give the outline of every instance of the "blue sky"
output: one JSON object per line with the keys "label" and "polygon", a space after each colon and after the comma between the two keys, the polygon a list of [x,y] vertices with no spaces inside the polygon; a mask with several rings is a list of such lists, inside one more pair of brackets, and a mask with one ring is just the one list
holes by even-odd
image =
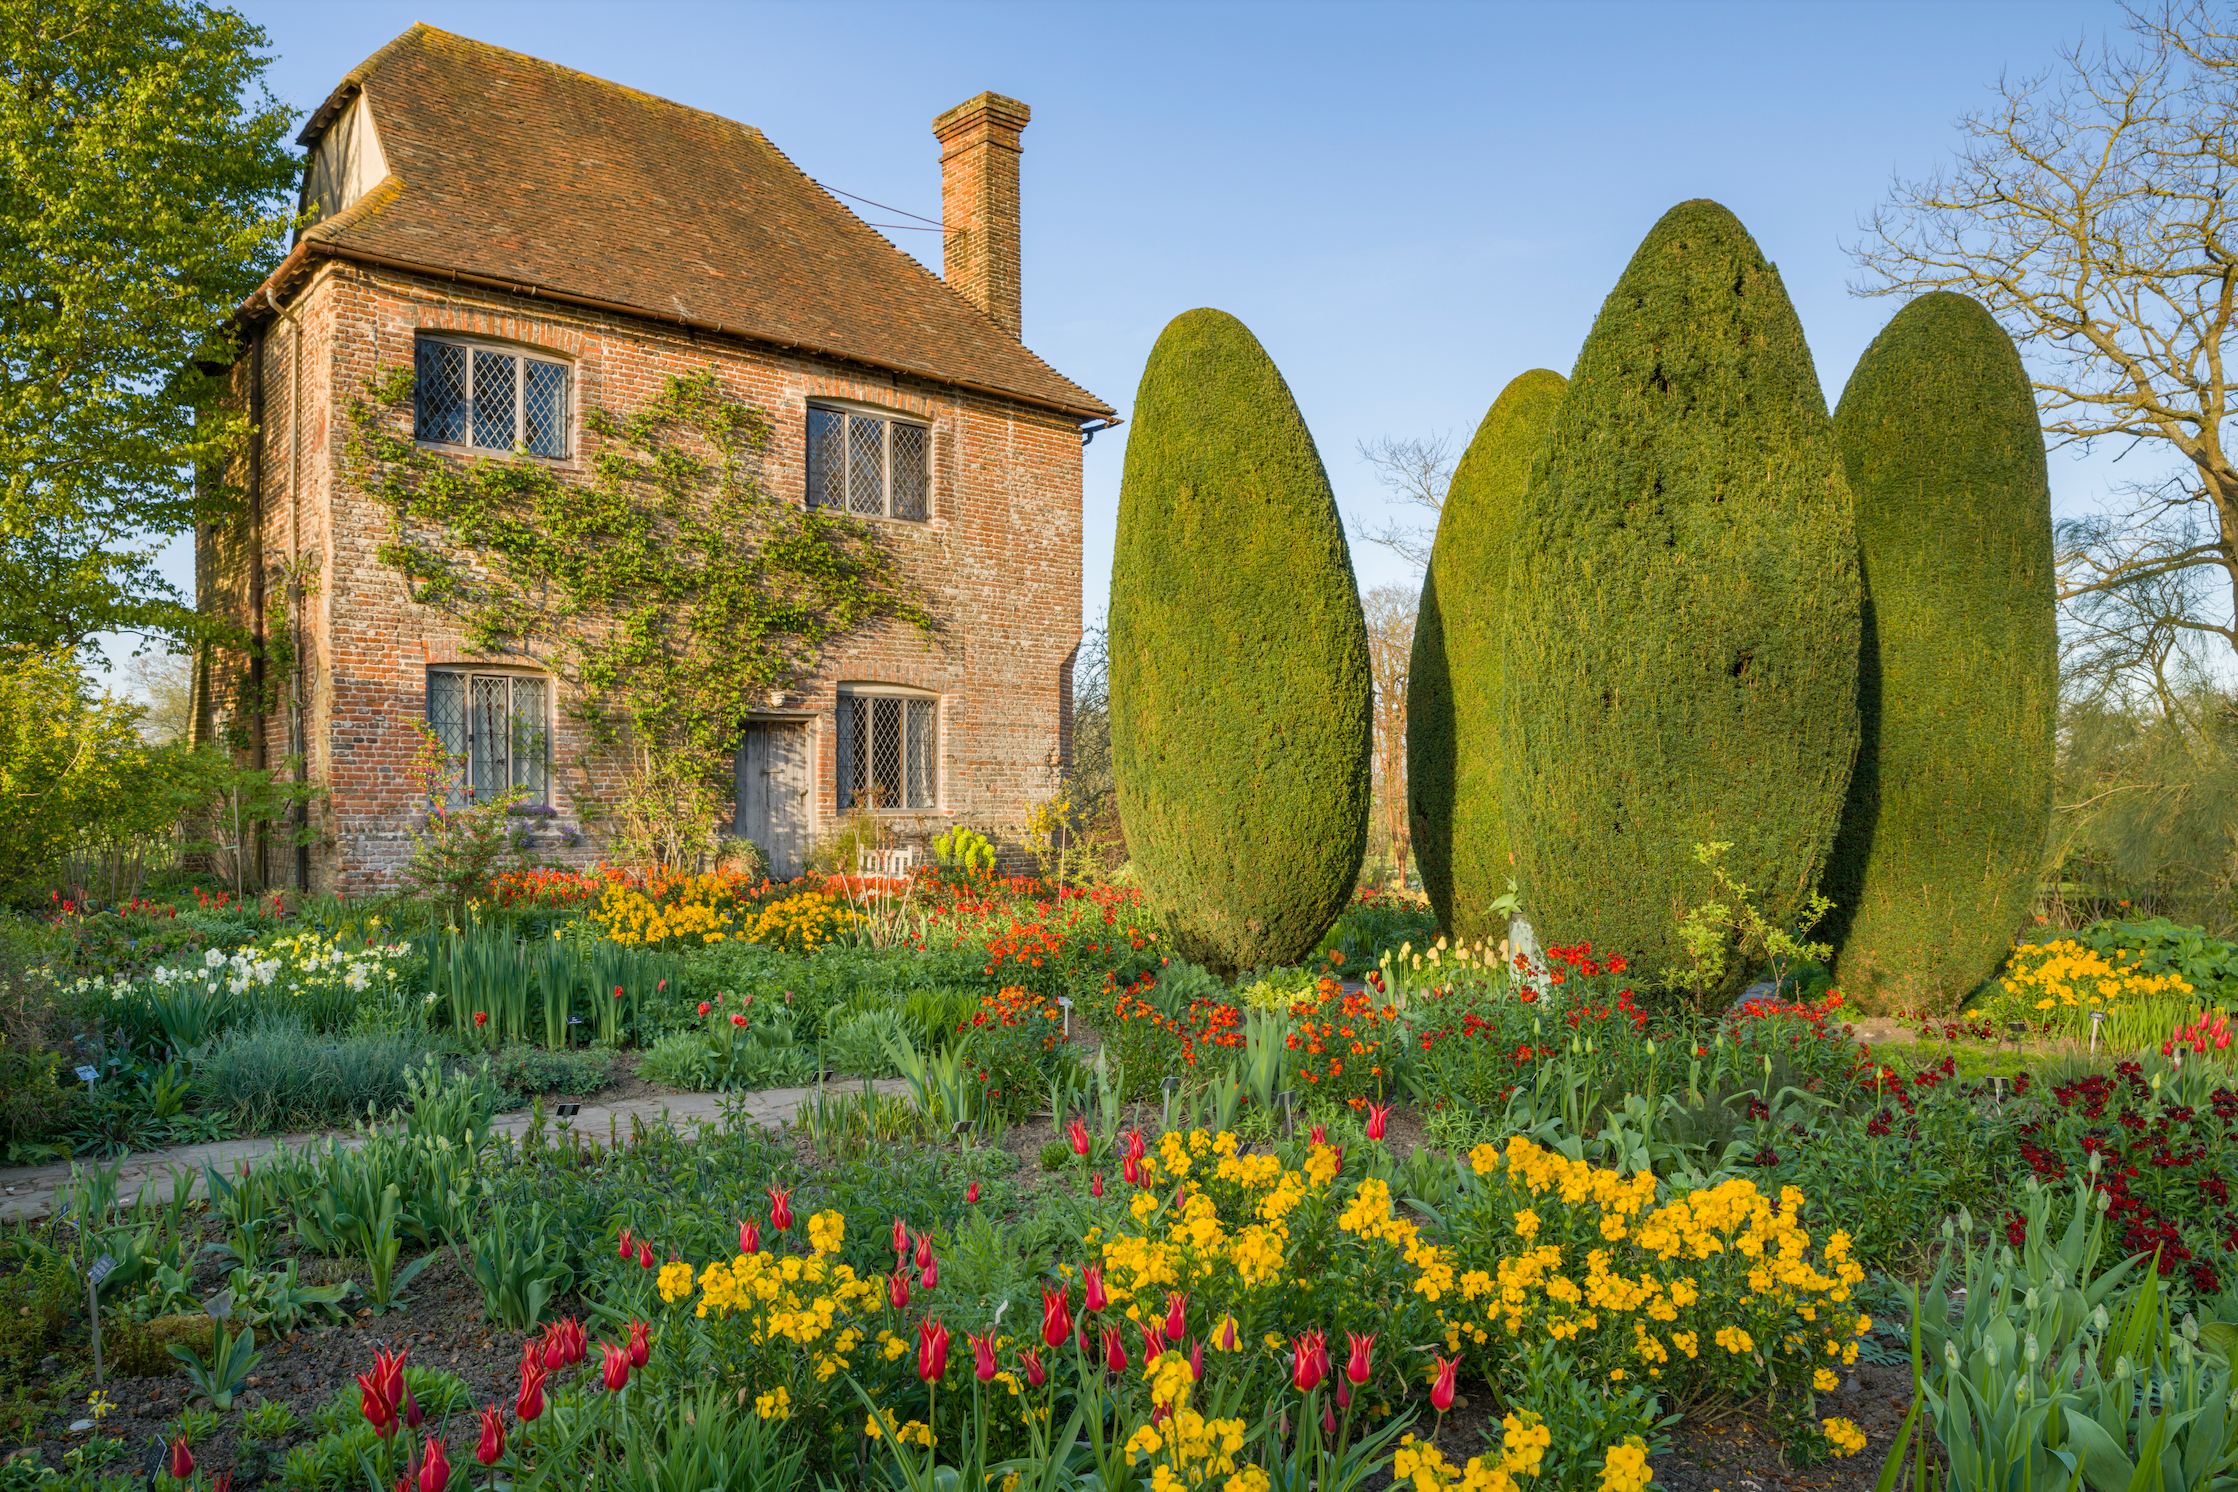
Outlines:
{"label": "blue sky", "polygon": [[[934,115],[985,88],[1031,104],[1022,168],[1025,341],[1125,414],[1150,345],[1172,315],[1203,304],[1233,312],[1254,330],[1291,383],[1354,531],[1391,515],[1355,444],[1385,434],[1468,433],[1507,379],[1534,365],[1567,371],[1601,301],[1646,229],[1675,201],[1709,195],[1736,212],[1779,266],[1806,328],[1830,403],[1893,302],[1853,298],[1847,244],[1894,174],[1924,175],[1949,158],[1959,114],[1986,105],[1999,77],[2047,68],[2063,44],[2120,27],[2113,3],[1929,3],[1283,4],[822,4],[247,3],[240,7],[272,35],[274,91],[300,109],[314,108],[347,70],[417,19],[758,125],[809,174],[830,186],[933,218],[940,214]],[[1087,613],[1103,609],[1126,430],[1099,437],[1086,453]],[[2054,501],[2064,510],[2095,502],[2105,467],[2053,458]],[[1355,542],[1363,584],[1411,574],[1385,551]],[[888,234],[938,270],[938,233]]]}

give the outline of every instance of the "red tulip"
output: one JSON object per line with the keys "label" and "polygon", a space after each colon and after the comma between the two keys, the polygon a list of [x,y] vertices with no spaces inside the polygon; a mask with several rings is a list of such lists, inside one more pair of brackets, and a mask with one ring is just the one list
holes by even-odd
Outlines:
{"label": "red tulip", "polygon": [[1349,1387],[1341,1377],[1335,1381],[1335,1396],[1337,1407],[1344,1408],[1349,1408],[1351,1403],[1351,1395]]}
{"label": "red tulip", "polygon": [[733,1013],[729,1018],[731,1024],[735,1027],[744,1028],[748,1023],[748,1017],[741,1013]]}
{"label": "red tulip", "polygon": [[1038,1349],[1024,1351],[1021,1356],[1021,1365],[1025,1379],[1029,1387],[1040,1388],[1047,1380],[1047,1372],[1040,1359]]}
{"label": "red tulip", "polygon": [[1298,1337],[1294,1344],[1293,1386],[1301,1393],[1310,1393],[1320,1384],[1324,1370],[1319,1360],[1319,1330],[1315,1329]]}
{"label": "red tulip", "polygon": [[404,1408],[402,1418],[407,1428],[416,1431],[424,1424],[425,1416],[417,1404],[408,1382],[401,1379],[404,1389]]}
{"label": "red tulip", "polygon": [[1119,1329],[1116,1325],[1104,1327],[1102,1337],[1107,1369],[1114,1374],[1123,1373],[1128,1365]]}
{"label": "red tulip", "polygon": [[583,1362],[587,1355],[587,1343],[584,1329],[579,1319],[568,1317],[561,1322],[566,1344],[567,1362],[571,1364]]}
{"label": "red tulip", "polygon": [[1380,1141],[1385,1138],[1387,1122],[1392,1106],[1389,1102],[1369,1105],[1369,1116],[1366,1128],[1367,1139]]}
{"label": "red tulip", "polygon": [[898,1259],[906,1255],[909,1245],[909,1234],[903,1219],[898,1216],[894,1219],[892,1239],[895,1251]]}
{"label": "red tulip", "polygon": [[1345,1371],[1346,1375],[1354,1385],[1364,1385],[1373,1376],[1372,1349],[1376,1334],[1372,1333],[1365,1335],[1347,1332],[1350,1351]]}
{"label": "red tulip", "polygon": [[450,1469],[440,1437],[431,1434],[426,1438],[418,1480],[420,1492],[445,1492],[450,1479]]}
{"label": "red tulip", "polygon": [[626,1350],[609,1343],[600,1343],[603,1359],[602,1374],[605,1387],[612,1391],[619,1391],[626,1387],[630,1373],[630,1360]]}
{"label": "red tulip", "polygon": [[545,1373],[539,1360],[533,1364],[524,1361],[521,1386],[516,1399],[516,1415],[524,1423],[534,1422],[544,1412],[543,1384]]}
{"label": "red tulip", "polygon": [[975,1205],[979,1202],[980,1188],[980,1182],[974,1181],[968,1185],[965,1199],[968,1205]]}
{"label": "red tulip", "polygon": [[613,991],[613,998],[619,1000],[624,998],[624,987],[617,985]]}
{"label": "red tulip", "polygon": [[233,1471],[229,1470],[219,1474],[214,1480],[213,1487],[213,1492],[232,1492]]}
{"label": "red tulip", "polygon": [[195,1463],[186,1438],[182,1435],[173,1440],[170,1448],[168,1470],[173,1478],[183,1481],[191,1477]]}
{"label": "red tulip", "polygon": [[1072,1149],[1077,1156],[1085,1158],[1089,1155],[1091,1148],[1091,1139],[1081,1119],[1075,1118],[1069,1124],[1068,1135]]}
{"label": "red tulip", "polygon": [[697,1014],[703,1017],[707,1016],[710,1012],[712,1008],[709,1003],[704,1001],[698,1003],[697,1010]]}
{"label": "red tulip", "polygon": [[1130,1185],[1141,1185],[1141,1161],[1131,1153],[1124,1158],[1122,1169],[1123,1180]]}
{"label": "red tulip", "polygon": [[[569,1362],[567,1343],[560,1323],[555,1322],[548,1325],[545,1332],[540,1365],[548,1372],[556,1370]],[[532,1342],[524,1350],[524,1357],[527,1349],[534,1347]]]}
{"label": "red tulip", "polygon": [[649,1323],[633,1320],[628,1325],[628,1355],[632,1369],[641,1369],[646,1365],[649,1354]]}
{"label": "red tulip", "polygon": [[1459,1360],[1433,1357],[1437,1372],[1429,1395],[1433,1406],[1438,1413],[1442,1414],[1451,1408],[1455,1395],[1455,1375]]}
{"label": "red tulip", "polygon": [[1109,1304],[1099,1265],[1090,1265],[1084,1269],[1084,1310],[1091,1313],[1101,1313]]}
{"label": "red tulip", "polygon": [[789,1203],[790,1189],[772,1185],[767,1189],[771,1204],[772,1227],[779,1233],[788,1232],[793,1222],[793,1213]]}
{"label": "red tulip", "polygon": [[980,1383],[992,1382],[999,1370],[994,1351],[993,1336],[991,1332],[985,1335],[971,1335],[969,1339],[975,1358],[975,1375]]}
{"label": "red tulip", "polygon": [[759,1227],[750,1221],[741,1221],[739,1229],[738,1242],[740,1254],[751,1255],[760,1252]]}
{"label": "red tulip", "polygon": [[1053,1349],[1061,1346],[1071,1333],[1072,1326],[1067,1291],[1061,1286],[1053,1290],[1045,1287],[1042,1292],[1043,1310],[1042,1336],[1044,1343]]}
{"label": "red tulip", "polygon": [[1126,1135],[1126,1154],[1139,1161],[1146,1156],[1146,1146],[1143,1135],[1138,1129],[1129,1131]]}
{"label": "red tulip", "polygon": [[486,1025],[488,1017],[486,1012],[477,1011],[474,1015],[474,1023],[477,1028],[482,1027]]}
{"label": "red tulip", "polygon": [[1104,1180],[1102,1172],[1098,1172],[1093,1175],[1090,1187],[1090,1193],[1092,1197],[1101,1198],[1104,1194]]}
{"label": "red tulip", "polygon": [[919,1281],[921,1288],[929,1291],[937,1287],[938,1281],[938,1260],[934,1258],[924,1266]]}
{"label": "red tulip", "polygon": [[1204,1347],[1202,1342],[1193,1340],[1190,1344],[1189,1358],[1192,1378],[1193,1382],[1202,1382],[1204,1375]]}
{"label": "red tulip", "polygon": [[1322,1421],[1325,1435],[1333,1437],[1336,1433],[1337,1426],[1333,1407],[1325,1402]]}
{"label": "red tulip", "polygon": [[1344,1146],[1331,1147],[1333,1169],[1332,1174],[1332,1179],[1337,1175],[1341,1174],[1344,1154]]}
{"label": "red tulip", "polygon": [[383,1397],[393,1412],[402,1403],[406,1389],[402,1365],[410,1349],[404,1348],[391,1353],[383,1349],[376,1349],[374,1373]]}
{"label": "red tulip", "polygon": [[937,1321],[926,1320],[920,1323],[918,1369],[920,1379],[929,1384],[936,1383],[944,1377],[950,1341],[949,1329]]}
{"label": "red tulip", "polygon": [[1214,1345],[1224,1352],[1234,1352],[1238,1349],[1239,1337],[1237,1324],[1232,1314],[1224,1317],[1214,1334]]}
{"label": "red tulip", "polygon": [[1311,1127],[1310,1141],[1313,1146],[1326,1146],[1328,1142],[1326,1126],[1317,1124]]}
{"label": "red tulip", "polygon": [[1186,1295],[1179,1292],[1168,1292],[1168,1312],[1164,1325],[1164,1336],[1168,1339],[1179,1343],[1186,1335]]}
{"label": "red tulip", "polygon": [[378,1369],[374,1375],[362,1374],[356,1375],[361,1387],[361,1414],[375,1430],[378,1438],[386,1439],[395,1429],[394,1409],[381,1392]]}
{"label": "red tulip", "polygon": [[906,1268],[897,1267],[889,1281],[889,1302],[897,1312],[906,1308],[910,1293]]}
{"label": "red tulip", "polygon": [[626,1262],[633,1256],[634,1252],[631,1230],[625,1227],[621,1230],[618,1257]]}
{"label": "red tulip", "polygon": [[504,1454],[506,1436],[496,1405],[493,1401],[480,1415],[481,1432],[476,1451],[476,1459],[485,1466],[493,1466]]}
{"label": "red tulip", "polygon": [[917,1268],[922,1269],[931,1264],[935,1258],[929,1237],[919,1233],[915,1238],[915,1246],[914,1263]]}
{"label": "red tulip", "polygon": [[649,1242],[640,1241],[637,1256],[637,1263],[643,1269],[650,1270],[657,1267],[654,1254],[650,1247]]}

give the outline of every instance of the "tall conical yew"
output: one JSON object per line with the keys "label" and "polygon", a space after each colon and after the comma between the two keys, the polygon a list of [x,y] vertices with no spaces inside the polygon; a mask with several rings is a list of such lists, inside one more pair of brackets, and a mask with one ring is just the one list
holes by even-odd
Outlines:
{"label": "tall conical yew", "polygon": [[1409,812],[1416,863],[1442,929],[1460,938],[1505,937],[1505,919],[1489,911],[1514,873],[1502,817],[1497,741],[1500,671],[1507,656],[1506,588],[1510,553],[1532,461],[1550,429],[1566,382],[1559,373],[1537,368],[1513,378],[1493,403],[1455,470],[1444,504],[1419,607],[1409,672],[1406,721]]}
{"label": "tall conical yew", "polygon": [[1685,965],[1675,926],[1684,909],[1709,899],[1710,881],[1691,853],[1697,843],[1729,843],[1724,864],[1775,921],[1787,918],[1813,889],[1837,826],[1858,737],[1855,697],[1860,595],[1850,497],[1804,335],[1775,269],[1728,210],[1701,199],[1673,207],[1648,234],[1603,305],[1577,362],[1546,446],[1533,470],[1510,572],[1511,655],[1502,672],[1505,816],[1521,862],[1525,906],[1543,942],[1591,942],[1600,954],[1629,956],[1647,979],[1678,979]]}
{"label": "tall conical yew", "polygon": [[1856,509],[1866,606],[1860,680],[1861,745],[1841,834],[1828,868],[1827,893],[1836,900],[1837,982],[1867,1008],[1949,1009],[1996,970],[2029,907],[2048,834],[2057,702],[2057,651],[2052,528],[2043,440],[2027,376],[2011,339],[1982,305],[1960,294],[1932,293],[1905,305],[1863,354],[1834,418]]}
{"label": "tall conical yew", "polygon": [[1367,827],[1372,688],[1364,617],[1340,516],[1314,443],[1281,375],[1248,329],[1230,314],[1199,308],[1171,321],[1152,350],[1136,396],[1123,473],[1109,615],[1112,751],[1119,806],[1132,860],[1177,952],[1222,971],[1301,962],[1349,901],[1364,853]]}

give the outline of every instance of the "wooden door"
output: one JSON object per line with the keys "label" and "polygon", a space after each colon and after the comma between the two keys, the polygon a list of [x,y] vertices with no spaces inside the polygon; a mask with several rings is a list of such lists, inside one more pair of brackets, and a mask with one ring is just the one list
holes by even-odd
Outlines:
{"label": "wooden door", "polygon": [[753,720],[748,722],[736,763],[736,833],[757,843],[768,856],[773,877],[783,881],[801,874],[810,836],[808,731],[805,723]]}

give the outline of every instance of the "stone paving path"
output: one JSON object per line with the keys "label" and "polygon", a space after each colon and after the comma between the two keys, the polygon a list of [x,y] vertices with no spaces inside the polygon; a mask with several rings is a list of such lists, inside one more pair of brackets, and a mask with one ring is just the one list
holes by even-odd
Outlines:
{"label": "stone paving path", "polygon": [[[800,1104],[814,1095],[813,1087],[794,1087],[746,1093],[682,1094],[602,1103],[585,1100],[571,1122],[578,1133],[603,1139],[611,1131],[626,1135],[634,1119],[651,1125],[665,1120],[688,1137],[700,1126],[721,1124],[726,1104],[747,1124],[780,1129],[794,1120]],[[126,1156],[118,1187],[119,1203],[130,1204],[145,1190],[158,1202],[171,1200],[177,1176],[199,1181],[206,1162],[223,1172],[237,1161],[262,1159],[282,1143],[291,1149],[330,1133],[347,1144],[356,1144],[355,1131],[320,1131],[196,1144],[135,1153]],[[45,1216],[68,1185],[72,1166],[66,1162],[33,1167],[0,1168],[0,1223]],[[492,1134],[519,1135],[533,1122],[530,1109],[494,1116]],[[836,1098],[860,1090],[858,1079],[827,1086],[827,1094]],[[885,1094],[905,1091],[905,1083],[886,1079],[872,1085]],[[547,1131],[557,1123],[546,1105]]]}

